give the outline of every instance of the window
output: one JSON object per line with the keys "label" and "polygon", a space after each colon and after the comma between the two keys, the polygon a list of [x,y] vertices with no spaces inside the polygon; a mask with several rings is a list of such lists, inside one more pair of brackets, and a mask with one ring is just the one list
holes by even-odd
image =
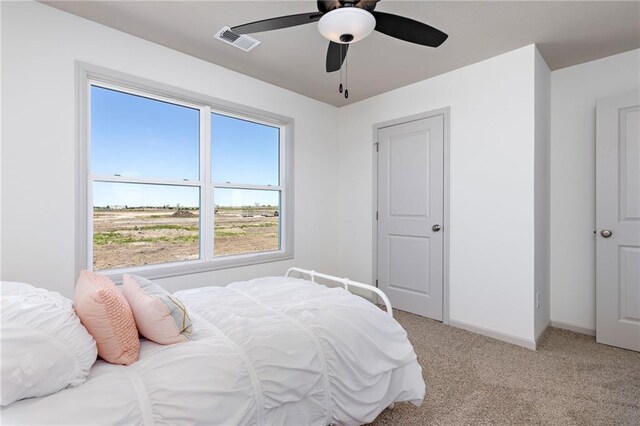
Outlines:
{"label": "window", "polygon": [[288,183],[289,142],[287,137],[291,121],[282,118],[221,106],[213,100],[185,94],[181,90],[146,85],[141,89],[136,82],[116,81],[94,77],[88,69],[82,87],[85,94],[83,117],[84,127],[81,150],[84,154],[85,181],[81,201],[88,207],[83,234],[85,243],[79,266],[115,275],[126,271],[157,277],[292,258],[292,201]]}
{"label": "window", "polygon": [[223,256],[246,253],[278,250],[280,246],[280,172],[279,168],[280,148],[280,128],[258,124],[250,121],[213,113],[211,131],[211,166],[214,189],[213,199],[215,208],[214,256]]}

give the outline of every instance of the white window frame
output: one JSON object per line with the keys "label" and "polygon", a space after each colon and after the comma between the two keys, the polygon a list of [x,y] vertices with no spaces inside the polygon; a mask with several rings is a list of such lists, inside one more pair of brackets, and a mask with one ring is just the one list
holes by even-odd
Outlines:
{"label": "white window frame", "polygon": [[[289,260],[293,258],[293,118],[279,115],[236,104],[78,61],[76,65],[77,94],[77,116],[76,239],[76,277],[82,269],[93,270],[93,203],[92,190],[94,182],[157,184],[200,188],[200,259],[194,260],[103,270],[99,272],[119,282],[123,273],[133,273],[153,279],[245,266],[261,263]],[[98,86],[198,110],[200,114],[200,149],[199,178],[194,180],[170,179],[91,174],[90,127],[91,85]],[[211,178],[211,114],[219,114],[279,128],[279,185],[265,185],[213,182]],[[214,223],[215,209],[213,197],[215,188],[270,190],[280,192],[280,250],[214,257]]]}

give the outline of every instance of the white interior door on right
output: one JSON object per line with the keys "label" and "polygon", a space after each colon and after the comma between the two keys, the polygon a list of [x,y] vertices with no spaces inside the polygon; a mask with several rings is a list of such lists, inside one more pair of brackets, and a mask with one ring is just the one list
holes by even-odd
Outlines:
{"label": "white interior door on right", "polygon": [[395,308],[442,321],[443,309],[443,232],[448,231],[443,229],[444,159],[444,115],[427,118],[378,129],[377,250],[377,277],[379,287],[387,294]]}
{"label": "white interior door on right", "polygon": [[598,342],[640,352],[640,92],[634,92],[597,100],[596,176],[596,338]]}

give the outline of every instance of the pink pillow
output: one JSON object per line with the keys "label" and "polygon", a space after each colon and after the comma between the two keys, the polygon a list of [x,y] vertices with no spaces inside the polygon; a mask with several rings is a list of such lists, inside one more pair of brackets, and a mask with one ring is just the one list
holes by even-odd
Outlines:
{"label": "pink pillow", "polygon": [[111,363],[129,365],[138,359],[140,344],[134,318],[130,307],[125,297],[109,278],[89,271],[82,271],[76,285],[74,297],[74,305],[76,312],[82,323],[94,338],[97,344],[98,354],[105,360]]}
{"label": "pink pillow", "polygon": [[187,341],[192,329],[192,324],[185,307],[179,300],[172,296],[165,290],[156,284],[142,277],[125,274],[123,278],[123,293],[130,305],[140,334],[150,340],[160,344],[172,344]]}

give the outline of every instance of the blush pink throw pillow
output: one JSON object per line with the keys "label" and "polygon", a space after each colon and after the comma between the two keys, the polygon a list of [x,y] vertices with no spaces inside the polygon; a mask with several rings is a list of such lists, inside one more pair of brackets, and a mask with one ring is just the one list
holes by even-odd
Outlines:
{"label": "blush pink throw pillow", "polygon": [[160,286],[143,277],[125,274],[123,278],[123,293],[130,305],[140,334],[151,341],[161,344],[173,344],[187,341],[192,329],[192,322],[184,305]]}
{"label": "blush pink throw pillow", "polygon": [[134,318],[130,307],[125,297],[109,278],[89,271],[82,271],[76,285],[74,296],[74,305],[76,312],[82,323],[96,341],[98,353],[103,359],[111,363],[129,365],[138,359],[140,343]]}

